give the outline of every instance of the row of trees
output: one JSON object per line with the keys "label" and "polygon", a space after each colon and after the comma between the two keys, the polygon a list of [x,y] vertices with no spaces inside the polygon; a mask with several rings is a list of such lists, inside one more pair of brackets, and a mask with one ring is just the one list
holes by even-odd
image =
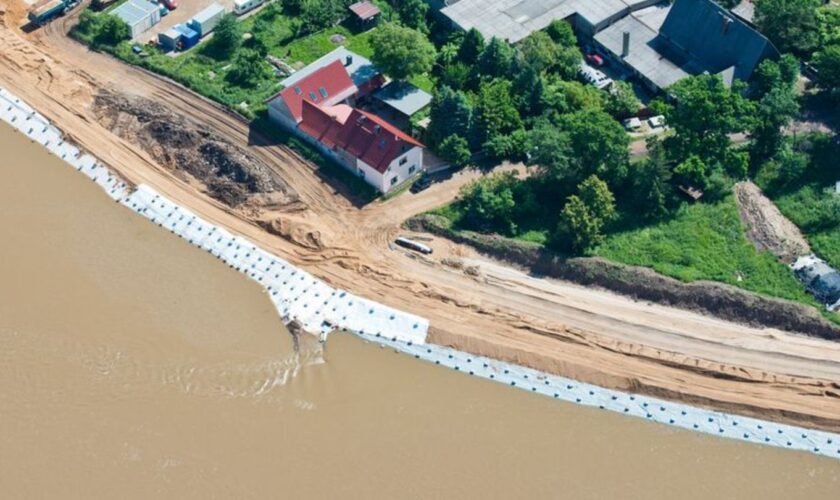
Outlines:
{"label": "row of trees", "polygon": [[755,22],[762,33],[767,35],[780,51],[793,54],[806,62],[811,62],[818,72],[819,83],[837,98],[840,87],[840,8],[832,4],[824,5],[823,0],[757,0],[756,6]]}

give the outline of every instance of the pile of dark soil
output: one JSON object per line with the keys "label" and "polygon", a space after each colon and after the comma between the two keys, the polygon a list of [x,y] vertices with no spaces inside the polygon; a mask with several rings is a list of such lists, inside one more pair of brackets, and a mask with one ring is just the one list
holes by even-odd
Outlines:
{"label": "pile of dark soil", "polygon": [[286,183],[270,169],[247,151],[219,135],[199,126],[156,102],[139,97],[119,95],[103,91],[94,100],[94,109],[102,123],[123,138],[141,146],[161,165],[174,171],[187,174],[201,182],[211,196],[232,207],[236,207],[248,201],[251,195],[282,192],[294,197],[293,193]]}

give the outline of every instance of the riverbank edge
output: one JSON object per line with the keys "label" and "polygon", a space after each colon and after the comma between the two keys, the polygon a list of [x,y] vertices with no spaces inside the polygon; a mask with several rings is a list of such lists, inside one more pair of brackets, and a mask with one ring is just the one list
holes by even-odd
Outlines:
{"label": "riverbank edge", "polygon": [[265,287],[280,316],[287,322],[298,319],[308,331],[320,333],[324,338],[331,330],[342,330],[425,361],[555,399],[611,411],[711,435],[807,452],[840,459],[840,434],[831,433],[704,409],[578,382],[571,379],[425,342],[429,324],[425,319],[331,288],[316,278],[249,242],[205,221],[161,195],[148,186],[140,185],[133,189],[88,154],[84,154],[74,145],[64,141],[61,132],[25,103],[0,87],[0,118],[98,184],[112,199],[220,259]]}

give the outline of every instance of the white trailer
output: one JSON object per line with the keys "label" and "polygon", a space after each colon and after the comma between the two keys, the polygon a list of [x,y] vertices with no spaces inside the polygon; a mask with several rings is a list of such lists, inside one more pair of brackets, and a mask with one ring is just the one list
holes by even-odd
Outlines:
{"label": "white trailer", "polygon": [[247,12],[256,8],[265,3],[265,0],[234,0],[234,14],[241,15]]}
{"label": "white trailer", "polygon": [[154,26],[160,21],[160,10],[158,5],[144,0],[129,0],[115,9],[110,14],[120,18],[128,25],[130,32],[130,37],[133,39]]}

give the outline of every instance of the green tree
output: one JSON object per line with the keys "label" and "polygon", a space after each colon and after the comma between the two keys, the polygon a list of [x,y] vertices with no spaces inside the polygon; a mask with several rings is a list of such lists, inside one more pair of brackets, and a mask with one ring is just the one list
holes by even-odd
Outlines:
{"label": "green tree", "polygon": [[372,62],[393,78],[398,79],[407,79],[412,76],[426,73],[432,69],[436,55],[434,47],[423,34],[416,30],[395,24],[387,23],[376,29],[371,37],[371,45],[373,49]]}
{"label": "green tree", "polygon": [[444,139],[440,144],[438,151],[443,159],[449,162],[454,166],[459,168],[467,165],[471,157],[468,141],[464,138],[456,134],[452,134]]}
{"label": "green tree", "polygon": [[819,45],[820,27],[817,15],[817,9],[820,4],[820,0],[758,0],[756,3],[754,20],[760,31],[770,39],[781,52],[791,52],[802,57],[808,57]]}
{"label": "green tree", "polygon": [[424,33],[428,33],[429,29],[426,22],[426,17],[428,12],[429,6],[424,0],[397,0],[394,4],[403,25]]}
{"label": "green tree", "polygon": [[489,82],[482,83],[479,92],[475,123],[479,141],[483,142],[496,135],[509,133],[522,127],[522,121],[513,100],[511,82],[503,79],[496,79]]}
{"label": "green tree", "polygon": [[234,54],[241,44],[242,40],[242,30],[234,14],[226,14],[220,19],[213,32],[213,36],[208,45],[211,54],[218,59],[228,59]]}
{"label": "green tree", "polygon": [[514,191],[520,182],[511,171],[486,176],[460,189],[460,203],[464,211],[464,217],[470,226],[483,230],[496,230],[512,236],[516,231],[516,225],[513,220],[516,204]]}
{"label": "green tree", "polygon": [[756,107],[754,118],[751,122],[750,135],[752,141],[751,150],[755,159],[762,160],[772,156],[778,151],[782,144],[783,138],[782,128],[788,125],[793,118],[799,114],[799,105],[794,90],[790,88],[777,88],[771,90],[761,98]]}
{"label": "green tree", "polygon": [[500,77],[501,78],[509,78],[514,58],[514,53],[512,47],[506,42],[497,38],[493,37],[479,55],[476,66],[476,70],[481,77],[489,79]]}
{"label": "green tree", "polygon": [[522,161],[526,156],[528,145],[528,138],[524,129],[519,129],[509,134],[501,134],[493,136],[484,143],[483,148],[490,158],[497,161],[507,160],[514,161]]}
{"label": "green tree", "polygon": [[616,213],[614,197],[607,184],[595,176],[591,176],[578,186],[579,194],[570,196],[563,209],[556,239],[566,237],[570,238],[571,248],[576,252],[582,253],[602,243],[604,238],[603,231],[604,226],[615,218]]}
{"label": "green tree", "polygon": [[480,54],[481,54],[485,47],[485,41],[483,35],[473,27],[464,34],[457,54],[458,60],[464,64],[471,65],[476,63]]}
{"label": "green tree", "polygon": [[252,87],[267,79],[271,76],[271,72],[268,66],[264,61],[262,55],[254,49],[243,48],[237,52],[233,60],[232,67],[227,76],[230,81],[242,87]]}
{"label": "green tree", "polygon": [[454,89],[462,89],[466,87],[470,77],[471,70],[467,65],[460,63],[453,63],[443,67],[440,73],[438,83],[441,85],[450,87]]}
{"label": "green tree", "polygon": [[588,108],[584,110],[564,115],[558,124],[568,135],[571,147],[574,174],[571,180],[578,182],[592,174],[596,174],[615,188],[621,185],[626,177],[629,160],[629,138],[622,126],[607,113],[598,109]]}
{"label": "green tree", "polygon": [[738,132],[742,132],[748,128],[753,110],[753,104],[742,96],[740,87],[734,84],[732,89],[727,88],[719,76],[706,74],[686,78],[678,82],[669,89],[676,101],[675,105],[665,107],[666,120],[676,134],[666,140],[666,147],[674,160],[681,161],[692,155],[696,155],[706,163],[722,162],[725,154],[731,143],[729,135]]}
{"label": "green tree", "polygon": [[840,44],[826,47],[815,55],[814,60],[814,65],[819,73],[819,83],[828,90],[836,93],[840,87]]}
{"label": "green tree", "polygon": [[305,33],[313,33],[333,25],[344,16],[343,4],[334,0],[301,0],[299,9],[300,27],[301,31]]}
{"label": "green tree", "polygon": [[430,122],[427,134],[428,139],[431,144],[439,144],[446,138],[453,135],[467,136],[471,128],[473,110],[464,92],[454,90],[444,85],[433,97],[430,107]]}
{"label": "green tree", "polygon": [[702,159],[695,155],[690,155],[682,162],[675,167],[674,172],[687,182],[693,186],[703,189],[706,187],[707,166]]}
{"label": "green tree", "polygon": [[571,25],[569,22],[562,20],[553,20],[545,30],[555,43],[564,48],[574,47],[578,44]]}
{"label": "green tree", "polygon": [[536,31],[527,37],[519,44],[518,48],[520,57],[525,66],[532,68],[538,73],[547,70],[557,63],[560,56],[560,49],[554,42],[548,34],[542,31]]}
{"label": "green tree", "polygon": [[530,164],[538,166],[541,176],[552,185],[561,185],[572,179],[572,186],[575,175],[572,157],[573,153],[570,139],[567,133],[563,131],[547,120],[540,120],[530,132],[529,137],[529,148]]}
{"label": "green tree", "polygon": [[622,119],[636,114],[641,108],[641,103],[635,94],[632,87],[628,82],[622,81],[615,81],[610,88],[606,98],[605,106],[605,110],[614,117],[618,119]]}
{"label": "green tree", "polygon": [[122,41],[130,39],[130,31],[128,26],[124,21],[117,17],[112,15],[106,15],[100,22],[93,40],[96,45],[105,45],[114,46]]}
{"label": "green tree", "polygon": [[632,193],[634,205],[643,218],[649,221],[658,220],[668,214],[675,200],[673,188],[671,184],[672,174],[662,143],[654,136],[647,140],[648,158],[631,166],[634,171],[631,175],[633,186]]}

